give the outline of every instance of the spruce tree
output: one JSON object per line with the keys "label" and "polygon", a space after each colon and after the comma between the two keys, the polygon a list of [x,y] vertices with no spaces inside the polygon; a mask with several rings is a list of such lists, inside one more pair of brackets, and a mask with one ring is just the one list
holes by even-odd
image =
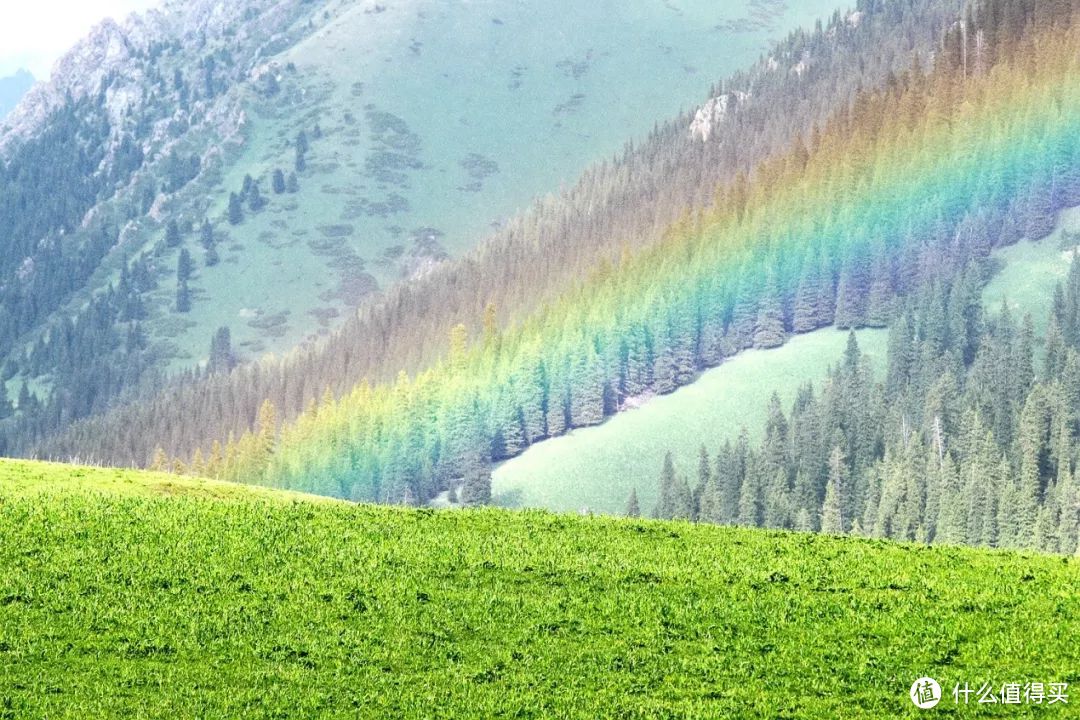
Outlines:
{"label": "spruce tree", "polygon": [[783,308],[775,278],[770,274],[760,301],[754,330],[753,341],[754,347],[765,349],[779,347],[785,342],[786,334],[784,325]]}
{"label": "spruce tree", "polygon": [[241,198],[237,193],[230,193],[228,209],[228,222],[232,225],[238,225],[243,222],[244,216]]}
{"label": "spruce tree", "polygon": [[640,507],[636,490],[634,487],[629,495],[624,513],[625,516],[629,518],[636,518],[640,517]]}
{"label": "spruce tree", "polygon": [[820,525],[822,533],[835,534],[845,533],[847,527],[847,520],[844,516],[843,509],[845,504],[847,477],[847,470],[842,449],[836,445],[830,456],[828,466],[828,473],[823,504],[821,510],[821,518]]}
{"label": "spruce tree", "polygon": [[165,238],[166,246],[171,248],[179,246],[182,240],[180,229],[177,220],[174,218],[167,223]]}
{"label": "spruce tree", "polygon": [[658,501],[653,516],[657,519],[673,519],[676,507],[677,479],[671,452],[669,451],[665,455],[659,483],[659,492]]}

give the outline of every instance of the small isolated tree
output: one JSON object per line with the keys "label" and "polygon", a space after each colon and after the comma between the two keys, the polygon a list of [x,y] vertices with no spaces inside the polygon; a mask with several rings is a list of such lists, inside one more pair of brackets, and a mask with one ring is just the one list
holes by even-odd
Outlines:
{"label": "small isolated tree", "polygon": [[286,179],[283,171],[279,168],[274,170],[272,177],[272,189],[274,193],[279,195],[286,192]]}
{"label": "small isolated tree", "polygon": [[209,220],[204,220],[200,230],[200,243],[204,248],[208,250],[215,245],[215,239],[213,227]]}
{"label": "small isolated tree", "polygon": [[258,212],[266,206],[267,201],[261,194],[258,183],[253,183],[248,193],[248,206],[252,212]]}
{"label": "small isolated tree", "polygon": [[238,225],[243,222],[244,216],[243,208],[241,199],[239,195],[231,192],[230,196],[228,210],[228,222],[233,225]]}
{"label": "small isolated tree", "polygon": [[631,492],[626,505],[625,513],[626,517],[635,518],[640,517],[640,507],[635,487]]}
{"label": "small isolated tree", "polygon": [[183,283],[190,279],[194,269],[193,261],[190,252],[185,248],[180,251],[177,268],[177,281]]}
{"label": "small isolated tree", "polygon": [[182,240],[179,225],[176,219],[171,219],[167,224],[165,237],[166,245],[171,248],[179,246]]}
{"label": "small isolated tree", "polygon": [[155,451],[148,469],[153,472],[164,472],[168,470],[169,466],[169,460],[164,450],[159,446]]}
{"label": "small isolated tree", "polygon": [[286,182],[286,191],[291,194],[299,193],[299,186],[297,176],[295,172],[290,172]]}
{"label": "small isolated tree", "polygon": [[191,303],[190,290],[187,281],[183,280],[178,283],[176,301],[176,311],[180,313],[188,313],[191,309]]}
{"label": "small isolated tree", "polygon": [[210,352],[208,364],[208,372],[212,374],[230,371],[235,366],[236,362],[231,345],[231,333],[229,327],[221,327],[215,333],[211,341]]}

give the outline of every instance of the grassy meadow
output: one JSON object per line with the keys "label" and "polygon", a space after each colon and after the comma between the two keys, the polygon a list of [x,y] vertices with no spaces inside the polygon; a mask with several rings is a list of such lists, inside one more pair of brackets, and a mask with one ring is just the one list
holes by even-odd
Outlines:
{"label": "grassy meadow", "polygon": [[[600,426],[575,430],[567,435],[537,444],[495,470],[493,484],[497,502],[508,506],[541,507],[557,511],[578,511],[584,508],[594,512],[622,514],[630,492],[636,488],[643,512],[649,513],[655,505],[664,455],[671,450],[679,473],[696,477],[699,450],[703,443],[714,454],[727,439],[735,440],[744,427],[755,442],[764,428],[769,400],[775,390],[787,411],[799,388],[809,381],[820,385],[830,367],[840,361],[849,335],[839,330],[828,329],[794,337],[778,349],[745,351],[703,374],[697,381],[667,396],[655,397],[641,407],[618,414]],[[887,330],[865,330],[858,333],[860,347],[879,371],[884,371]]]}
{"label": "grassy meadow", "polygon": [[[742,718],[915,717],[907,692],[914,679],[928,673],[948,688],[960,681],[1079,681],[1080,563],[1071,559],[670,523],[494,510],[442,512],[289,501],[239,488],[233,493],[157,492],[158,476],[127,477],[147,492],[99,493],[108,473],[41,466],[39,482],[68,491],[34,493],[35,469],[26,465],[0,474],[0,718],[245,718],[738,717]],[[1022,705],[1008,716],[1025,717]]]}

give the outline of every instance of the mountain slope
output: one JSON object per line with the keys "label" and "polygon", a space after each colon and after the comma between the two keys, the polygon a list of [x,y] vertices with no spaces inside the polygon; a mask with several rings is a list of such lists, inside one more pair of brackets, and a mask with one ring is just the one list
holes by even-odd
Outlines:
{"label": "mountain slope", "polygon": [[[621,157],[591,168],[573,188],[538,205],[460,261],[443,264],[424,277],[404,285],[366,306],[323,344],[297,352],[280,362],[268,362],[202,381],[178,381],[161,394],[113,412],[39,448],[50,455],[91,454],[115,463],[147,463],[159,444],[170,454],[188,454],[198,445],[207,453],[214,442],[252,429],[264,400],[270,400],[283,420],[291,420],[328,394],[340,398],[367,378],[375,382],[391,381],[401,370],[417,373],[445,356],[447,333],[462,322],[476,339],[488,327],[505,328],[530,316],[536,308],[565,294],[600,268],[637,249],[655,244],[677,218],[714,200],[716,191],[772,154],[788,149],[813,120],[824,119],[848,104],[860,85],[874,88],[911,63],[912,52],[923,57],[938,43],[938,33],[960,4],[899,0],[854,14],[838,15],[814,31],[794,33],[757,66],[731,78],[713,91],[719,96],[727,88],[742,88],[739,102],[728,113],[712,113],[712,129],[703,142],[697,113],[683,115],[658,127],[647,141],[627,148]],[[26,436],[39,426],[13,428],[18,451],[28,452]],[[69,417],[55,409],[47,417]],[[134,427],[154,430],[132,434]],[[860,49],[873,47],[869,58]]]}
{"label": "mountain slope", "polygon": [[[105,23],[58,64],[53,80],[31,93],[0,136],[0,155],[9,165],[3,190],[13,201],[1,208],[0,241],[8,256],[0,266],[0,361],[18,389],[23,382],[46,409],[27,431],[104,411],[122,392],[158,383],[160,375],[202,366],[218,328],[230,328],[229,364],[291,349],[340,325],[378,290],[429,272],[450,254],[463,253],[542,193],[574,177],[590,162],[616,153],[627,138],[647,134],[655,119],[702,96],[709,81],[752,61],[771,34],[828,11],[832,1],[721,7],[701,1],[592,9],[575,4],[547,4],[540,19],[508,1],[461,5],[413,0],[378,6],[362,2],[259,0],[223,4],[177,2],[122,23]],[[40,167],[66,167],[73,178],[60,184]],[[70,356],[100,359],[74,368]],[[696,52],[723,41],[725,53]],[[562,32],[534,32],[539,23]]]}
{"label": "mountain slope", "polygon": [[484,510],[444,513],[262,500],[214,501],[186,497],[119,498],[77,493],[13,498],[0,483],[0,645],[4,650],[0,706],[15,717],[247,716],[490,717],[505,714],[560,716],[916,717],[907,691],[916,677],[935,676],[948,696],[955,683],[1067,682],[1062,669],[1080,666],[1075,637],[1080,630],[1079,567],[1075,560],[759,531]]}
{"label": "mountain slope", "polygon": [[[770,395],[777,391],[783,407],[791,407],[800,388],[809,383],[821,388],[828,367],[842,359],[845,336],[832,330],[823,330],[793,339],[780,349],[747,353],[705,373],[700,380],[670,395],[651,400],[638,410],[619,415],[600,427],[579,429],[563,437],[537,445],[495,469],[493,488],[498,504],[570,511],[585,507],[597,512],[622,514],[631,490],[636,490],[643,512],[655,509],[664,454],[671,451],[676,466],[684,475],[695,476],[702,445],[712,454],[727,441],[735,441],[741,429],[748,429],[751,446],[757,444],[765,427]],[[982,293],[985,312],[993,319],[1005,300],[1014,318],[1032,317],[1038,336],[1044,336],[1054,297],[1054,285],[1066,281],[1072,259],[1071,249],[1080,235],[1080,208],[1064,210],[1055,232],[1043,238],[995,249],[989,258],[993,272]],[[886,332],[861,330],[858,339],[861,350],[874,360],[877,381],[884,382]]]}

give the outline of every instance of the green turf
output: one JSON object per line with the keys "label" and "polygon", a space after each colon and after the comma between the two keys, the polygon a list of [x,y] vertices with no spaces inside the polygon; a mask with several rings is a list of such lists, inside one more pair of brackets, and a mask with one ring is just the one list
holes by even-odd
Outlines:
{"label": "green turf", "polygon": [[991,313],[998,314],[1003,301],[1007,302],[1015,320],[1020,320],[1027,314],[1031,315],[1035,327],[1040,334],[1044,331],[1048,320],[1055,285],[1066,278],[1073,254],[1063,247],[1063,234],[1080,234],[1080,208],[1073,208],[1062,213],[1057,229],[1051,235],[1036,242],[1025,240],[995,251],[993,257],[998,261],[999,269],[984,290],[984,302]]}
{"label": "green turf", "polygon": [[96,493],[112,497],[165,497],[180,496],[224,500],[238,500],[259,498],[283,501],[301,500],[316,502],[336,502],[328,498],[266,488],[170,474],[107,468],[81,467],[53,463],[0,459],[0,496],[8,498],[51,496],[62,494],[77,494]]}
{"label": "green turf", "polygon": [[[763,429],[769,400],[774,391],[779,394],[787,410],[799,387],[808,382],[820,384],[830,366],[840,361],[848,336],[845,332],[830,329],[791,338],[785,346],[774,350],[744,352],[702,375],[697,381],[670,395],[652,399],[643,407],[618,414],[602,426],[576,430],[568,435],[541,443],[495,470],[494,491],[498,502],[513,506],[542,507],[558,511],[588,510],[605,513],[622,513],[631,490],[636,489],[643,509],[648,513],[655,504],[664,454],[671,450],[678,470],[689,476],[696,475],[699,449],[703,443],[714,454],[726,439],[735,439],[744,427],[755,439]],[[878,369],[883,368],[887,333],[881,329],[859,332],[860,346]]]}
{"label": "green turf", "polygon": [[[226,501],[184,496],[128,497],[91,492],[11,493],[7,476],[0,483],[0,718],[16,718],[540,718],[883,718],[920,716],[906,695],[914,679],[929,674],[950,690],[956,682],[1080,682],[1080,566],[1078,560],[684,524],[551,515],[543,512],[399,510],[337,504],[271,502],[239,492]],[[1034,716],[1035,709],[1018,705],[1003,716]],[[62,471],[56,466],[44,473],[51,484]],[[1044,708],[1038,717],[1067,717]]]}

